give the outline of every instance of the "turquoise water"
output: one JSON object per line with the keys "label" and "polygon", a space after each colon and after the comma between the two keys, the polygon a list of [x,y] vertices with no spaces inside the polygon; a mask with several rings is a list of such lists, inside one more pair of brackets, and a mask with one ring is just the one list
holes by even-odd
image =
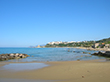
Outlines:
{"label": "turquoise water", "polygon": [[[39,62],[44,61],[42,62],[51,61],[72,61],[80,59],[81,60],[87,60],[98,59],[102,59],[105,57],[91,56],[92,53],[96,52],[98,51],[89,51],[84,49],[70,48],[0,48],[0,54],[11,53],[24,53],[29,55],[31,56],[24,59],[20,59],[16,60],[17,59],[11,60],[7,60],[9,61],[16,62],[14,61],[19,62],[26,62],[37,61],[41,61]],[[85,52],[87,53],[82,53]],[[89,54],[90,52],[91,54]]]}

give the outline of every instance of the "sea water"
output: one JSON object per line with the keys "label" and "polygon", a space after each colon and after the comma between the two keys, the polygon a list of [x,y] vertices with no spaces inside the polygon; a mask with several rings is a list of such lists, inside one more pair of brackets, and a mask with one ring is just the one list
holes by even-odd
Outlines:
{"label": "sea water", "polygon": [[[21,53],[28,54],[29,56],[29,57],[22,59],[14,59],[6,61],[4,62],[18,62],[16,63],[12,63],[5,65],[1,67],[0,66],[0,70],[16,71],[31,70],[38,69],[49,66],[50,65],[48,65],[44,63],[36,63],[39,62],[45,62],[49,61],[47,62],[58,61],[68,61],[83,60],[87,60],[100,59],[104,59],[104,57],[100,57],[91,55],[93,53],[98,51],[92,51],[83,49],[73,48],[0,48],[0,54],[13,53]],[[35,63],[31,63],[33,62],[35,61]],[[23,63],[20,63],[21,62]]]}
{"label": "sea water", "polygon": [[84,49],[72,48],[0,48],[0,54],[13,53],[24,53],[29,55],[29,57],[22,59],[17,59],[9,60],[7,61],[14,62],[30,62],[34,61],[43,62],[41,61],[45,62],[50,61],[48,62],[55,61],[68,61],[83,60],[87,60],[100,59],[104,59],[104,57],[100,57],[91,55],[92,53],[97,52],[99,51],[92,51]]}
{"label": "sea water", "polygon": [[1,67],[0,66],[0,70],[7,70],[14,71],[18,71],[31,70],[39,69],[45,67],[49,66],[49,65],[42,63],[9,63],[11,64],[7,64]]}

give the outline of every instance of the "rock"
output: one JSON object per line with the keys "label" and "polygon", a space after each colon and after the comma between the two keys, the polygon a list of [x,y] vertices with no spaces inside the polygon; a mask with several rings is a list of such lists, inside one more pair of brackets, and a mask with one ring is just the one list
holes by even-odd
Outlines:
{"label": "rock", "polygon": [[102,52],[99,51],[98,53],[94,53],[91,55],[101,56],[106,57],[110,57],[110,51]]}
{"label": "rock", "polygon": [[110,59],[108,58],[106,58],[106,61],[110,61]]}
{"label": "rock", "polygon": [[88,52],[87,52],[83,52],[83,54],[92,54]]}
{"label": "rock", "polygon": [[82,53],[85,54],[85,52]]}
{"label": "rock", "polygon": [[110,54],[109,53],[105,53],[104,56],[109,57],[110,57]]}
{"label": "rock", "polygon": [[91,54],[93,55],[98,55],[97,51],[96,53]]}
{"label": "rock", "polygon": [[0,61],[8,60],[13,59],[25,58],[29,56],[30,55],[25,54],[13,53],[9,54],[0,54]]}
{"label": "rock", "polygon": [[110,55],[110,51],[106,51],[105,53],[109,53]]}
{"label": "rock", "polygon": [[14,54],[10,54],[10,56],[14,56]]}
{"label": "rock", "polygon": [[84,78],[84,76],[81,77]]}
{"label": "rock", "polygon": [[80,61],[80,59],[77,59],[77,61]]}
{"label": "rock", "polygon": [[19,55],[19,53],[17,53],[16,52],[15,57],[18,57]]}

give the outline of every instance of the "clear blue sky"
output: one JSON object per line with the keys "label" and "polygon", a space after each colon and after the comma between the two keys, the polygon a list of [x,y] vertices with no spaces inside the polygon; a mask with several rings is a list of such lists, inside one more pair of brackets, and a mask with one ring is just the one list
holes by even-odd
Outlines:
{"label": "clear blue sky", "polygon": [[23,47],[34,46],[42,44],[45,44],[52,41],[76,41],[93,40],[97,40],[110,37],[110,0],[0,0],[0,47]]}

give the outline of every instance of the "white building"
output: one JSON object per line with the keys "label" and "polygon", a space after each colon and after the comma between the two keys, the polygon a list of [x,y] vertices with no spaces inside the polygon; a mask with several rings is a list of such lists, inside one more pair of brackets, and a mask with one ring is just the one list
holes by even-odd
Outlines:
{"label": "white building", "polygon": [[55,42],[50,42],[47,44],[54,45],[52,44],[57,44],[64,43],[62,41],[59,41]]}

